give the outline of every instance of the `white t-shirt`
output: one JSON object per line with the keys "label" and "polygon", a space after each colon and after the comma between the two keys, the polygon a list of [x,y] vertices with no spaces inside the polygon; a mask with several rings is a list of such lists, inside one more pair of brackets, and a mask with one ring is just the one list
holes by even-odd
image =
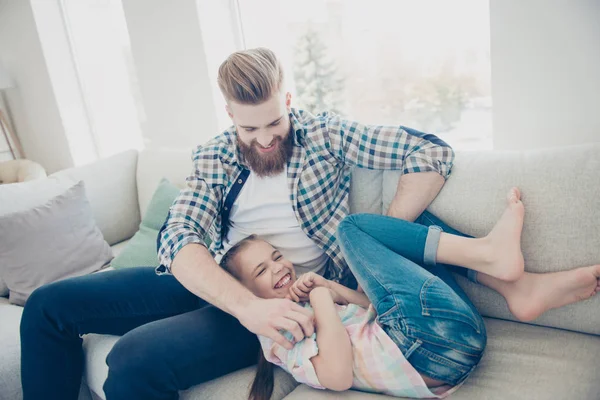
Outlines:
{"label": "white t-shirt", "polygon": [[223,250],[219,257],[239,241],[252,234],[256,234],[270,243],[281,252],[283,256],[294,264],[298,275],[310,271],[323,274],[328,257],[301,229],[293,210],[287,180],[287,166],[282,173],[276,176],[268,177],[259,177],[250,172],[247,180],[232,207],[229,218],[229,229],[226,237],[223,241]]}

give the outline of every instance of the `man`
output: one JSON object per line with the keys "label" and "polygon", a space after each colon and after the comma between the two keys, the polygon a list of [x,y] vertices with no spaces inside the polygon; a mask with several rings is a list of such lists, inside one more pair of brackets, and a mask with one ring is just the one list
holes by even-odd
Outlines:
{"label": "man", "polygon": [[[109,372],[104,388],[107,399],[176,399],[180,390],[253,364],[259,348],[255,333],[270,337],[285,346],[291,346],[277,330],[286,328],[299,340],[313,333],[312,317],[303,308],[289,300],[257,298],[219,267],[215,259],[246,234],[259,233],[273,240],[302,271],[312,270],[346,283],[352,281],[334,236],[338,222],[348,213],[349,180],[352,167],[404,170],[388,214],[414,221],[437,195],[450,171],[453,158],[453,149],[436,137],[397,127],[369,127],[328,114],[317,116],[291,108],[291,97],[283,86],[283,69],[275,55],[265,48],[233,53],[219,68],[219,82],[234,126],[194,152],[194,171],[188,179],[188,188],[180,193],[160,234],[159,275],[149,268],[136,268],[103,273],[56,282],[36,290],[28,300],[21,323],[22,349],[22,378],[24,399],[77,399],[83,365],[80,335],[88,333],[123,335],[107,357]],[[237,200],[229,206],[224,204],[232,188],[239,192]],[[210,231],[212,242],[210,252],[202,240]],[[231,213],[225,227],[221,224],[227,212]],[[250,170],[249,176],[239,175],[244,170]]]}

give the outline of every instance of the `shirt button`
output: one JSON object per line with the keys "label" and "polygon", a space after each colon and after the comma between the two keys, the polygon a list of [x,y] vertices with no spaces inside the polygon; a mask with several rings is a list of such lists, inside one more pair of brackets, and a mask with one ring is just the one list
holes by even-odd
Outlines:
{"label": "shirt button", "polygon": [[224,210],[227,211],[228,209],[228,207],[224,207]]}
{"label": "shirt button", "polygon": [[242,184],[243,182],[242,178],[241,180],[240,178],[238,181],[238,184]]}

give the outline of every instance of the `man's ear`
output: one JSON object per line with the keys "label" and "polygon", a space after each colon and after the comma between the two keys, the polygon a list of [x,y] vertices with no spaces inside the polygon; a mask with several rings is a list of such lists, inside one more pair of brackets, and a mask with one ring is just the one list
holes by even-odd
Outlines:
{"label": "man's ear", "polygon": [[286,103],[286,108],[291,108],[291,100],[292,96],[290,92],[287,92],[286,94],[286,98],[285,105]]}
{"label": "man's ear", "polygon": [[225,107],[227,113],[230,118],[233,119],[233,115],[230,108],[228,104],[226,104]]}

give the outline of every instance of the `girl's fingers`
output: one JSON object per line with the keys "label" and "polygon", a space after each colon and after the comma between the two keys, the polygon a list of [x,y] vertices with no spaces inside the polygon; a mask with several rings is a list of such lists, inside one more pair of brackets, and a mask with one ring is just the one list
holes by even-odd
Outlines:
{"label": "girl's fingers", "polygon": [[304,282],[300,282],[296,287],[307,295],[311,290]]}
{"label": "girl's fingers", "polygon": [[293,285],[291,289],[298,298],[304,298],[306,297],[306,293],[305,293],[298,288],[299,287],[294,286]]}
{"label": "girl's fingers", "polygon": [[299,298],[298,297],[293,291],[293,287],[294,289],[293,285],[289,290],[289,296],[290,296],[292,301],[297,302],[299,302]]}

